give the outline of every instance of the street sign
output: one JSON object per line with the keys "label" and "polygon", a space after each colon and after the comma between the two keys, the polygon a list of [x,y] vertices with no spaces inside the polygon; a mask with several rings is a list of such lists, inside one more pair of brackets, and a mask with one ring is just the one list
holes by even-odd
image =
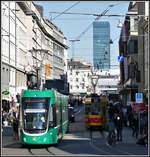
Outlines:
{"label": "street sign", "polygon": [[136,96],[136,103],[142,103],[143,101],[143,93],[136,93],[135,98]]}
{"label": "street sign", "polygon": [[124,61],[124,57],[122,56],[118,56],[118,62],[120,62]]}

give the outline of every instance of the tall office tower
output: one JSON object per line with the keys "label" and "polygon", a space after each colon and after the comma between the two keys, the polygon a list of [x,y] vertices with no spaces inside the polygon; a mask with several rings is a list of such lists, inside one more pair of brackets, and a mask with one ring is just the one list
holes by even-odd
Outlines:
{"label": "tall office tower", "polygon": [[97,22],[93,22],[93,62],[94,68],[105,69],[110,69],[110,26],[109,22],[105,21],[100,22],[96,21]]}

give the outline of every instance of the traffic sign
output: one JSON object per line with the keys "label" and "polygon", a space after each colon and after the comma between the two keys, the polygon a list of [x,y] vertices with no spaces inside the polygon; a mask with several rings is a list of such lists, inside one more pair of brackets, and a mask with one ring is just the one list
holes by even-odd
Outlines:
{"label": "traffic sign", "polygon": [[142,103],[143,101],[143,93],[136,93],[135,98],[136,96],[136,103]]}
{"label": "traffic sign", "polygon": [[120,62],[124,61],[124,57],[122,56],[118,56],[118,62]]}

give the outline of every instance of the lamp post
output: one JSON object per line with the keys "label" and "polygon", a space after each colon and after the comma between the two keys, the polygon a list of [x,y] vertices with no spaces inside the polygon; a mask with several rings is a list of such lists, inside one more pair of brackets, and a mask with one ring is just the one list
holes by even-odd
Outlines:
{"label": "lamp post", "polygon": [[100,75],[95,72],[97,71],[93,71],[97,69],[92,68],[94,69],[92,69],[91,67],[91,82],[93,89],[93,93],[96,93],[96,88],[98,81],[100,77]]}
{"label": "lamp post", "polygon": [[[46,53],[47,55],[49,50],[41,49],[33,49],[28,51],[33,53],[34,52],[40,52],[41,55],[41,59],[38,67],[38,65],[35,66],[37,75],[37,89],[38,87],[41,91],[43,88],[43,82],[42,78],[43,66],[44,61]],[[40,83],[39,80],[39,76],[38,71],[40,71]]]}

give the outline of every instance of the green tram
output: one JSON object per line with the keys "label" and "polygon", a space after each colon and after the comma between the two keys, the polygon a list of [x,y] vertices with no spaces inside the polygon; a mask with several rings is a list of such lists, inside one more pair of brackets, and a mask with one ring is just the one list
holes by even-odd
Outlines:
{"label": "green tram", "polygon": [[68,130],[68,96],[66,96],[57,92],[58,91],[51,89],[53,90],[25,90],[22,92],[20,105],[19,116],[19,138],[20,142],[24,145],[39,145],[56,144],[62,139],[64,135]]}

